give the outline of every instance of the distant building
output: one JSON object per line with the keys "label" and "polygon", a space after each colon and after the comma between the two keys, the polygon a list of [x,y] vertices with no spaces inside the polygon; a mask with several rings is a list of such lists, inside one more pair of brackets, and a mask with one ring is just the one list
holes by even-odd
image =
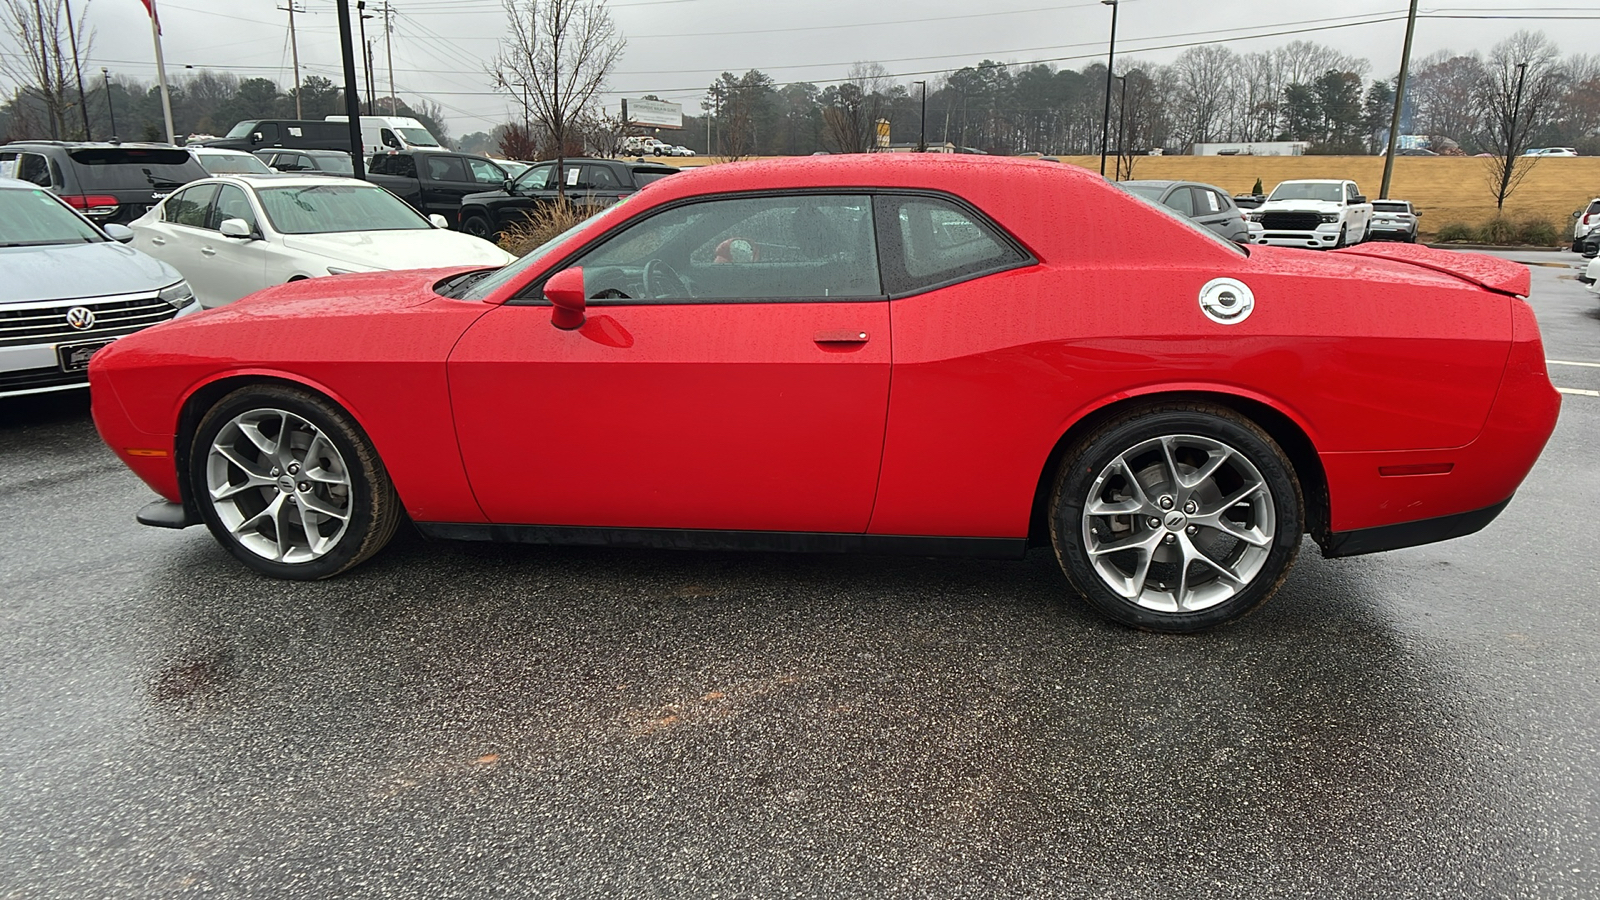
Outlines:
{"label": "distant building", "polygon": [[1312,144],[1305,141],[1271,141],[1260,142],[1197,143],[1191,146],[1191,154],[1198,156],[1303,156]]}

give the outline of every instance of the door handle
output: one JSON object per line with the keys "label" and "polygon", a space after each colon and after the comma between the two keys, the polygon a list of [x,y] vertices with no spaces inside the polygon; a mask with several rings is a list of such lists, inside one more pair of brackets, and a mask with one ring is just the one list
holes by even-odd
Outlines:
{"label": "door handle", "polygon": [[838,329],[818,332],[814,337],[814,342],[821,344],[853,344],[866,343],[869,338],[867,331],[851,329]]}
{"label": "door handle", "polygon": [[167,243],[165,239],[160,237],[153,237],[151,241],[153,245],[163,246]]}
{"label": "door handle", "polygon": [[200,250],[201,253],[206,256],[214,256],[216,252],[213,248],[209,247],[202,247]]}

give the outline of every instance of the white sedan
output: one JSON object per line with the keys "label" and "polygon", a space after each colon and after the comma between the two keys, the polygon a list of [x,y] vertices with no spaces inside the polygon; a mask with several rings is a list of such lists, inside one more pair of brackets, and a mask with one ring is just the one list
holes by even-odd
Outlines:
{"label": "white sedan", "polygon": [[220,176],[193,182],[169,196],[131,224],[136,248],[175,267],[186,278],[204,307],[217,307],[272,285],[314,277],[360,272],[466,265],[501,267],[516,258],[483,239],[449,231],[442,216],[425,217],[383,188],[359,180],[321,176]]}

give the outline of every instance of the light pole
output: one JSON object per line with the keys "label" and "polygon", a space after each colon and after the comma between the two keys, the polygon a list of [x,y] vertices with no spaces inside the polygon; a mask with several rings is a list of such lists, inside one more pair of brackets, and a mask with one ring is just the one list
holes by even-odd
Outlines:
{"label": "light pole", "polygon": [[918,147],[916,152],[923,153],[927,152],[926,137],[926,114],[927,84],[925,80],[911,82],[921,86],[921,110]]}
{"label": "light pole", "polygon": [[1105,172],[1109,138],[1109,114],[1111,99],[1111,81],[1114,70],[1115,38],[1119,5],[1119,0],[1101,0],[1102,4],[1112,7],[1112,14],[1104,101],[1101,158],[1100,163],[1100,173],[1103,177]]}
{"label": "light pole", "polygon": [[1401,61],[1397,80],[1394,106],[1392,113],[1383,173],[1379,195],[1379,199],[1388,199],[1404,99],[1407,84],[1409,61],[1418,9],[1418,0],[1412,0],[1410,8]]}
{"label": "light pole", "polygon": [[108,111],[110,119],[111,139],[113,142],[117,141],[117,132],[115,121],[114,104],[111,91],[108,68],[102,67],[102,72],[108,107]]}
{"label": "light pole", "polygon": [[[1122,180],[1123,156],[1129,156],[1124,145],[1127,107],[1127,75],[1117,76],[1121,83],[1121,93],[1119,103],[1119,133],[1118,148],[1119,152],[1115,180]],[[1131,179],[1131,164],[1130,166],[1129,176]]]}

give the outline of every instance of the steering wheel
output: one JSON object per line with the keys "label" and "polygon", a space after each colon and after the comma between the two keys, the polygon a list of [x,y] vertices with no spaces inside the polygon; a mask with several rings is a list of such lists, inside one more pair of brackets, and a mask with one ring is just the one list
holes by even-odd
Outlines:
{"label": "steering wheel", "polygon": [[686,298],[692,296],[684,279],[671,267],[659,258],[653,258],[645,265],[642,275],[644,292],[648,298],[655,299]]}

